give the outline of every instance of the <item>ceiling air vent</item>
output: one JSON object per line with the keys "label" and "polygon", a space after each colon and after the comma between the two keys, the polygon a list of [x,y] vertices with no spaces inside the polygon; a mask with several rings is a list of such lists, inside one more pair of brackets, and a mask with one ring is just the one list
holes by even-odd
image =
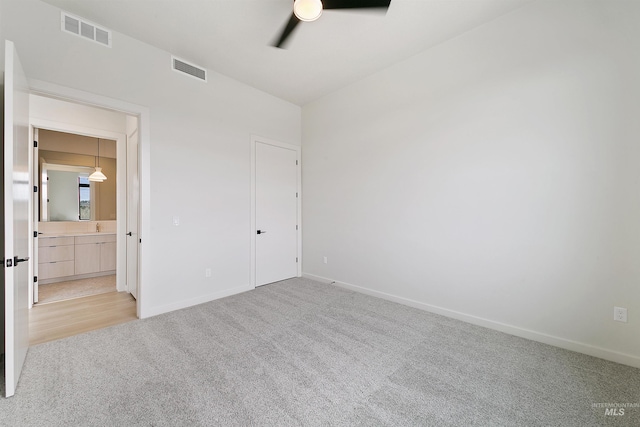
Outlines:
{"label": "ceiling air vent", "polygon": [[111,47],[111,31],[104,29],[82,18],[77,17],[62,11],[61,16],[61,27],[62,31],[73,34],[82,38],[90,40],[100,44],[104,46]]}
{"label": "ceiling air vent", "polygon": [[207,81],[207,71],[203,68],[186,62],[173,56],[172,57],[172,69],[177,72],[183,73],[202,81]]}

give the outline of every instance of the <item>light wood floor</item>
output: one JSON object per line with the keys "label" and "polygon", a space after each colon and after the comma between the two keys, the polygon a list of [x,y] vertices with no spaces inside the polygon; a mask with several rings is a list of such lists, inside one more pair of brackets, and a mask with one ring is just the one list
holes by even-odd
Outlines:
{"label": "light wood floor", "polygon": [[96,295],[41,305],[35,305],[30,311],[30,345],[39,344],[122,323],[137,319],[136,314],[136,301],[128,292],[111,292]]}
{"label": "light wood floor", "polygon": [[83,297],[116,291],[116,274],[73,280],[47,284],[40,284],[38,287],[38,304],[43,304],[61,301],[76,298]]}

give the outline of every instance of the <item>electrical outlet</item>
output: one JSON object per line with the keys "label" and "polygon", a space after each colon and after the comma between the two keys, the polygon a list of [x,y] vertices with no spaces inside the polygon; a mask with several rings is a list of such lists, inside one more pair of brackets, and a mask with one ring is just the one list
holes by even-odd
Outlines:
{"label": "electrical outlet", "polygon": [[614,320],[616,321],[623,322],[627,323],[627,310],[626,308],[618,307],[614,307]]}
{"label": "electrical outlet", "polygon": [[324,264],[327,264],[328,262],[328,260],[326,256],[324,256],[323,259]]}
{"label": "electrical outlet", "polygon": [[206,268],[205,271],[205,277],[208,278],[212,277],[212,272],[211,268]]}

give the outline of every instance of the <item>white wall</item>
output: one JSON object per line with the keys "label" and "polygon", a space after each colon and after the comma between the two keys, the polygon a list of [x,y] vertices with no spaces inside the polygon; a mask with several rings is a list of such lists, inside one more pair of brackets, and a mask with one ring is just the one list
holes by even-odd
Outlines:
{"label": "white wall", "polygon": [[[250,138],[252,134],[300,145],[300,108],[231,79],[210,71],[208,84],[178,74],[171,70],[170,54],[118,33],[113,33],[113,49],[106,48],[60,31],[60,10],[37,0],[2,0],[2,37],[14,41],[28,77],[148,107],[150,114],[150,162],[142,166],[150,169],[150,205],[147,210],[150,232],[143,237],[144,260],[151,274],[144,278],[142,312],[149,315],[194,304],[249,288],[250,152]],[[204,270],[212,267],[214,277],[205,279]],[[180,227],[172,226],[172,216],[180,216]]]}
{"label": "white wall", "polygon": [[[535,339],[640,366],[640,79],[640,63],[632,28],[619,23],[640,22],[639,8],[631,2],[538,1],[303,107],[303,270],[306,274],[351,285],[363,291]],[[629,308],[629,324],[613,322],[613,305]]]}
{"label": "white wall", "polygon": [[[127,116],[122,113],[110,110],[102,109],[65,101],[32,94],[30,97],[30,115],[32,119],[40,119],[73,125],[83,127],[88,127],[93,129],[126,134],[126,130]],[[115,157],[115,150],[112,156]]]}

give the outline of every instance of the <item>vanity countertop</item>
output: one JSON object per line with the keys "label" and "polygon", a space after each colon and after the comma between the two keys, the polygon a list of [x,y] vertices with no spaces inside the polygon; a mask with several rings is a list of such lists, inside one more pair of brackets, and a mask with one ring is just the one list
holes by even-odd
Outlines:
{"label": "vanity countertop", "polygon": [[39,234],[39,237],[69,237],[86,236],[109,235],[115,235],[117,232],[66,232],[64,233],[43,233]]}

